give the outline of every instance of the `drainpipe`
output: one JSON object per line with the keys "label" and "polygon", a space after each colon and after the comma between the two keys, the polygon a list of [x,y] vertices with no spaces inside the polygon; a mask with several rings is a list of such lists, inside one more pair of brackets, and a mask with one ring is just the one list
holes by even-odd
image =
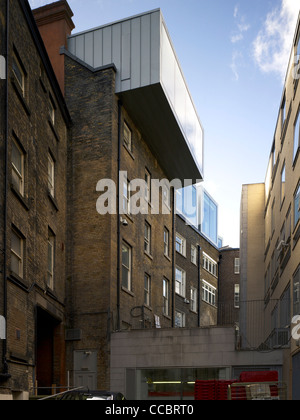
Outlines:
{"label": "drainpipe", "polygon": [[172,244],[172,328],[175,328],[175,301],[176,297],[175,290],[176,290],[175,283],[175,254],[176,256],[175,249],[175,245],[176,237],[175,230],[176,218],[175,197],[175,189],[173,186],[171,189],[171,196],[172,204],[171,202],[172,210],[172,239],[173,237]]}
{"label": "drainpipe", "polygon": [[[6,94],[5,103],[5,157],[4,196],[4,238],[3,236],[4,246],[3,280],[3,315],[6,321],[6,332],[7,330],[7,215],[8,181],[8,139],[9,135],[8,118],[8,75],[9,41],[9,0],[7,0],[6,5],[6,52],[5,56],[6,60]],[[7,342],[5,339],[3,342],[3,352],[2,356],[3,370],[3,374],[6,379],[10,377],[8,374],[8,366],[6,358],[7,348]],[[7,333],[6,338],[7,340]]]}
{"label": "drainpipe", "polygon": [[122,103],[119,99],[118,104],[118,157],[117,188],[117,330],[119,331],[121,330],[120,307],[120,301],[121,275],[120,270],[121,272],[121,266],[120,262],[121,256],[121,237],[120,200],[120,182],[121,160],[121,139],[122,133],[121,129],[122,117]]}

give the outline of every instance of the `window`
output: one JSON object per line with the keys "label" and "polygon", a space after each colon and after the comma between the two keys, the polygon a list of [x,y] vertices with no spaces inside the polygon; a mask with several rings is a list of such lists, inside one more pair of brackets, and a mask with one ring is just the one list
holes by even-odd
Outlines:
{"label": "window", "polygon": [[240,275],[240,258],[235,258],[234,263],[234,274],[238,275],[239,273]]}
{"label": "window", "polygon": [[217,265],[218,265],[216,261],[215,261],[206,254],[203,251],[203,265],[204,269],[205,269],[213,275],[217,277]]}
{"label": "window", "polygon": [[271,218],[271,235],[272,237],[275,231],[275,225],[276,227],[275,222],[276,219],[275,214],[275,198],[272,205]]}
{"label": "window", "polygon": [[216,306],[216,291],[217,289],[205,281],[203,279],[203,301],[211,305]]}
{"label": "window", "polygon": [[13,140],[12,145],[12,183],[17,191],[18,192],[23,196],[24,196],[24,154],[19,146],[16,142],[17,141]]}
{"label": "window", "polygon": [[18,234],[14,231],[12,231],[11,242],[11,271],[15,274],[21,278],[23,278],[24,270],[24,239]]}
{"label": "window", "polygon": [[150,173],[146,168],[145,173],[145,198],[148,203],[152,202],[151,201],[151,175]]}
{"label": "window", "polygon": [[144,236],[145,234],[144,241],[144,251],[148,254],[150,255],[151,253],[151,227],[146,221],[145,224],[145,231]]}
{"label": "window", "polygon": [[124,121],[124,134],[123,132],[124,140],[124,144],[129,151],[132,152],[132,133],[130,129],[126,123]]}
{"label": "window", "polygon": [[192,287],[191,290],[190,302],[191,306],[191,311],[196,312],[197,312],[197,307],[198,307],[197,303],[198,297],[198,290],[196,288]]}
{"label": "window", "polygon": [[195,186],[190,186],[176,191],[176,210],[177,214],[182,214],[188,223],[193,226],[198,227],[198,195],[197,190]]}
{"label": "window", "polygon": [[296,120],[294,128],[294,144],[293,161],[294,161],[297,155],[299,147],[300,147],[300,109],[299,109]]}
{"label": "window", "polygon": [[49,228],[48,235],[48,258],[47,279],[47,285],[52,291],[54,288],[54,268],[55,248],[55,237],[51,230]]}
{"label": "window", "polygon": [[300,218],[300,182],[297,188],[297,189],[297,190],[294,197],[294,226],[296,227],[297,224]]}
{"label": "window", "polygon": [[185,326],[185,314],[183,312],[177,311],[175,313],[175,327],[178,328],[184,328]]}
{"label": "window", "polygon": [[54,161],[52,157],[49,152],[48,157],[48,190],[52,197],[54,197],[55,189],[55,165]]}
{"label": "window", "polygon": [[123,214],[130,214],[130,183],[128,180],[124,180],[123,185]]}
{"label": "window", "polygon": [[148,306],[152,305],[151,304],[151,278],[149,275],[145,274],[144,279],[144,304]]}
{"label": "window", "polygon": [[201,228],[201,232],[207,237],[216,245],[218,241],[218,206],[208,194],[208,193],[204,191],[203,206],[203,218]]}
{"label": "window", "polygon": [[163,279],[163,313],[165,316],[169,316],[169,282],[167,279]]}
{"label": "window", "polygon": [[186,272],[180,268],[176,267],[175,280],[176,283],[175,290],[177,294],[183,297],[186,297]]}
{"label": "window", "polygon": [[300,60],[300,35],[299,35],[296,45],[296,54],[298,58],[297,62],[298,61]]}
{"label": "window", "polygon": [[17,57],[16,54],[13,54],[13,59],[12,66],[13,72],[17,81],[19,86],[20,86],[23,96],[25,96],[25,74],[21,65],[20,61]]}
{"label": "window", "polygon": [[169,230],[166,228],[164,228],[164,255],[168,257],[169,257]]}
{"label": "window", "polygon": [[128,290],[131,291],[132,287],[131,273],[132,261],[132,248],[124,242],[122,245],[122,286]]}
{"label": "window", "polygon": [[284,96],[281,108],[281,127],[283,131],[285,121],[286,119],[286,95],[284,95]]}
{"label": "window", "polygon": [[54,103],[50,95],[48,103],[49,109],[49,114],[50,120],[53,125],[55,124],[55,108]]}
{"label": "window", "polygon": [[195,265],[197,265],[197,249],[196,247],[192,245],[191,248],[191,262]]}
{"label": "window", "polygon": [[238,309],[240,306],[240,286],[239,284],[235,284],[234,289],[234,308]]}
{"label": "window", "polygon": [[176,234],[176,251],[185,257],[186,255],[186,241],[182,236],[177,233]]}
{"label": "window", "polygon": [[281,203],[283,203],[285,196],[285,190],[286,174],[286,167],[285,163],[284,163],[281,174]]}
{"label": "window", "polygon": [[292,216],[291,205],[287,213],[285,227],[285,241],[288,242],[288,241],[291,237],[292,225]]}
{"label": "window", "polygon": [[294,276],[293,281],[293,316],[300,315],[300,266],[299,266]]}

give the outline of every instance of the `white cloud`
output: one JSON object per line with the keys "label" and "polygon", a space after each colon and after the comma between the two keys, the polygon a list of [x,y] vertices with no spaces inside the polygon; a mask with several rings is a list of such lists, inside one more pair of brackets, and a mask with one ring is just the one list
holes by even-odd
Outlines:
{"label": "white cloud", "polygon": [[253,51],[255,60],[262,72],[266,73],[275,72],[284,80],[288,62],[291,51],[293,38],[298,17],[300,8],[300,0],[281,0],[281,4],[280,7],[274,8],[267,16],[263,27],[258,34],[253,44]]}
{"label": "white cloud", "polygon": [[243,55],[242,53],[238,51],[234,51],[232,55],[232,60],[230,66],[231,69],[234,75],[234,80],[237,81],[239,80],[239,68],[242,64],[243,59]]}
{"label": "white cloud", "polygon": [[240,15],[239,8],[237,4],[234,9],[234,13],[233,16],[236,21],[236,29],[234,33],[232,34],[231,38],[231,42],[234,44],[243,40],[244,38],[244,33],[248,31],[249,30],[251,26],[246,22],[246,18],[244,15]]}

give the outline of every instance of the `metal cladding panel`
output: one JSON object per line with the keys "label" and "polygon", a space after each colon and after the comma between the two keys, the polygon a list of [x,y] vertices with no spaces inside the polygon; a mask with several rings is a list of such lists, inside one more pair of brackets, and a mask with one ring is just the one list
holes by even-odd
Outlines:
{"label": "metal cladding panel", "polygon": [[[160,9],[153,11],[82,33],[73,35],[69,39],[68,48],[70,53],[94,68],[114,64],[117,70],[116,77],[116,93],[120,95],[129,93],[131,105],[135,101],[132,95],[138,95],[138,91],[151,87],[156,91],[154,87],[159,84],[162,88],[164,93],[164,98],[160,95],[156,102],[152,101],[152,106],[158,106],[158,102],[167,100],[172,116],[176,121],[176,128],[173,123],[174,132],[170,131],[168,120],[164,114],[157,115],[156,110],[149,108],[149,103],[142,103],[143,96],[137,96],[142,108],[149,109],[148,124],[144,122],[145,114],[140,115],[141,120],[136,122],[142,126],[159,126],[166,136],[162,139],[177,157],[173,163],[180,162],[188,168],[195,168],[189,171],[193,178],[198,171],[197,179],[203,179],[203,130],[184,78],[165,24]],[[186,163],[181,159],[184,154],[188,157]],[[175,151],[174,149],[175,138],[177,138]],[[154,120],[155,114],[159,118]]]}
{"label": "metal cladding panel", "polygon": [[94,68],[108,65],[113,63],[117,68],[116,93],[145,86],[152,84],[158,83],[160,79],[160,34],[161,14],[159,9],[146,14],[138,16],[100,28],[83,33],[73,35],[69,39],[68,48],[71,53]]}

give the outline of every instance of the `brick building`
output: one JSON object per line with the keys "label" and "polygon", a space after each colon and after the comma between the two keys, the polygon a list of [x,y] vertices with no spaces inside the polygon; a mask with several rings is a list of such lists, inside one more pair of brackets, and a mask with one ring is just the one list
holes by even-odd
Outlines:
{"label": "brick building", "polygon": [[241,300],[256,301],[255,311],[252,311],[252,323],[255,319],[255,328],[251,328],[250,320],[247,316],[247,308],[241,306],[241,329],[244,339],[242,343],[244,348],[250,346],[270,350],[281,348],[284,353],[283,379],[289,384],[290,397],[296,400],[300,399],[300,356],[298,335],[293,334],[293,329],[297,331],[300,308],[299,279],[300,273],[300,209],[299,205],[300,195],[300,115],[299,108],[300,100],[299,77],[300,29],[300,17],[297,25],[282,95],[279,102],[278,118],[270,142],[271,150],[267,166],[265,182],[260,184],[244,185],[242,190],[241,223]]}
{"label": "brick building", "polygon": [[197,229],[193,226],[187,223],[183,215],[177,215],[176,222],[176,267],[175,271],[176,287],[176,309],[175,314],[176,326],[190,328],[216,326],[218,319],[218,272],[219,252],[218,248]]}
{"label": "brick building", "polygon": [[240,296],[240,250],[233,248],[228,247],[220,249],[219,278],[219,316],[218,325],[231,325],[238,324],[239,320]]}
{"label": "brick building", "polygon": [[66,216],[67,136],[70,120],[63,97],[27,1],[0,1],[1,21],[1,32],[0,49],[7,62],[7,79],[1,80],[0,91],[1,98],[0,143],[0,208],[1,212],[0,231],[1,266],[0,295],[1,314],[5,317],[7,325],[6,341],[1,341],[0,393],[8,393],[16,398],[22,398],[34,390],[36,379],[41,387],[64,382],[65,373],[64,340],[65,312],[66,242]]}

